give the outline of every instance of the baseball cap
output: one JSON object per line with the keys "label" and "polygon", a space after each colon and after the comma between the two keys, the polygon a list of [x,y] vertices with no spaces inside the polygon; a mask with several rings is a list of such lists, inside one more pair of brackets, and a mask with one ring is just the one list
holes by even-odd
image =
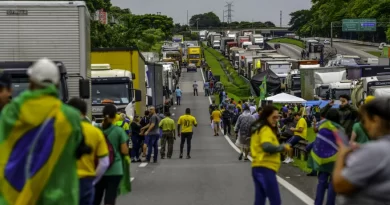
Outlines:
{"label": "baseball cap", "polygon": [[49,59],[47,58],[42,58],[37,61],[31,66],[29,68],[27,72],[28,76],[29,76],[31,81],[42,86],[47,86],[53,84],[57,85],[58,84],[59,84],[60,79],[60,75],[59,70],[55,63]]}
{"label": "baseball cap", "polygon": [[0,87],[5,87],[10,88],[11,86],[11,76],[8,74],[0,71]]}

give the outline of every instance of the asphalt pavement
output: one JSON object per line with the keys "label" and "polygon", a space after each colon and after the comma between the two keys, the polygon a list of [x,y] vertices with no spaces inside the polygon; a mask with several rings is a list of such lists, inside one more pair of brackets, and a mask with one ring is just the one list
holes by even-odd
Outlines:
{"label": "asphalt pavement", "polygon": [[[171,111],[174,117],[175,122],[179,116],[183,114],[186,108],[190,108],[193,116],[195,116],[198,122],[198,127],[194,129],[194,134],[192,140],[192,144],[191,159],[179,159],[179,150],[180,140],[176,139],[174,146],[174,151],[172,159],[159,159],[158,163],[131,163],[132,193],[118,197],[117,205],[124,205],[132,204],[139,205],[245,205],[254,204],[254,187],[251,174],[251,166],[250,162],[238,161],[238,156],[237,149],[227,136],[220,136],[214,137],[211,129],[208,108],[211,100],[202,93],[202,86],[199,86],[199,96],[193,96],[192,89],[192,83],[196,80],[201,85],[203,81],[200,70],[196,73],[191,73],[183,72],[180,81],[180,86],[183,92],[181,105],[172,107]],[[280,188],[283,204],[290,205],[298,205],[313,204],[312,200],[285,180],[278,178],[281,184]]]}
{"label": "asphalt pavement", "polygon": [[[301,59],[301,54],[302,48],[299,47],[291,44],[288,44],[280,43],[281,46],[280,47],[277,51],[281,54],[284,55],[291,57],[293,59]],[[276,43],[267,43],[272,47],[274,47],[274,44]]]}

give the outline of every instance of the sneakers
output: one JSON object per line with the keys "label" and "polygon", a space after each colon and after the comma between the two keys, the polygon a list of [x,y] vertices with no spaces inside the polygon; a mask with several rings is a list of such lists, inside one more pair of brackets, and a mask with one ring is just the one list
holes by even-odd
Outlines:
{"label": "sneakers", "polygon": [[288,164],[294,162],[294,160],[292,158],[288,157],[283,161],[283,163]]}

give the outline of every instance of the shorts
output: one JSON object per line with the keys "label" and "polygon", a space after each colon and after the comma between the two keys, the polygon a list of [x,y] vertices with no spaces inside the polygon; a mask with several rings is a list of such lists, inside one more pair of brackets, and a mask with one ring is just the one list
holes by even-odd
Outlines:
{"label": "shorts", "polygon": [[294,146],[300,142],[298,141],[304,140],[305,140],[305,139],[299,136],[294,136],[290,138],[287,142],[288,143],[293,147]]}
{"label": "shorts", "polygon": [[221,121],[213,121],[214,125],[214,126],[218,126],[219,128],[220,122]]}
{"label": "shorts", "polygon": [[144,144],[148,145],[147,144],[149,143],[150,137],[151,136],[148,135],[144,136]]}

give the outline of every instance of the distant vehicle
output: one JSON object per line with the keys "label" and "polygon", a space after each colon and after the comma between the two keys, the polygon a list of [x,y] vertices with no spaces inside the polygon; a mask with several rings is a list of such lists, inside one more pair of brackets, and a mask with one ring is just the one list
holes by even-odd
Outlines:
{"label": "distant vehicle", "polygon": [[192,63],[188,65],[187,68],[187,72],[197,72],[197,68],[195,64]]}
{"label": "distant vehicle", "polygon": [[274,49],[277,49],[275,50],[280,49],[280,44],[276,43],[275,45],[274,43]]}
{"label": "distant vehicle", "polygon": [[384,46],[385,47],[387,44],[384,42],[380,43],[380,44],[378,48],[380,50],[382,50]]}
{"label": "distant vehicle", "polygon": [[330,44],[330,41],[327,39],[325,39],[323,43],[326,44]]}

